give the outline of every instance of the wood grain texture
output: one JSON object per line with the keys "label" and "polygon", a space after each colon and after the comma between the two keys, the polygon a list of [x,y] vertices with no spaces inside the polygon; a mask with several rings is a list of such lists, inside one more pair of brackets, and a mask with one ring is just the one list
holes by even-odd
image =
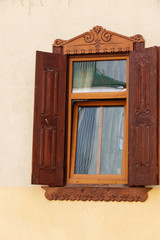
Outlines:
{"label": "wood grain texture", "polygon": [[135,51],[139,51],[144,49],[145,47],[145,42],[144,41],[142,42],[135,42],[133,45],[133,50]]}
{"label": "wood grain texture", "polygon": [[158,89],[158,73],[157,68],[158,64],[157,59],[157,47],[152,47],[141,51],[137,51],[130,53],[130,69],[129,92],[129,185],[152,185],[157,184],[157,175],[158,145]]}
{"label": "wood grain texture", "polygon": [[93,29],[88,32],[86,32],[67,41],[65,40],[57,39],[54,41],[53,48],[53,52],[56,53],[61,52],[61,51],[65,54],[86,54],[101,53],[105,53],[128,52],[133,51],[134,45],[134,43],[144,43],[144,40],[142,36],[138,34],[132,37],[128,37],[120,34],[109,31],[100,26],[94,26]]}
{"label": "wood grain texture", "polygon": [[[158,184],[160,184],[160,93],[158,90],[158,157],[157,172]],[[158,53],[158,79],[159,79],[157,88],[160,89],[160,47],[157,47]]]}
{"label": "wood grain texture", "polygon": [[53,188],[49,187],[42,187],[45,191],[45,195],[48,200],[60,200],[81,201],[115,201],[120,202],[122,201],[127,202],[125,201],[132,202],[143,202],[148,198],[148,194],[147,193],[152,189],[150,188],[116,188],[96,187],[63,187],[59,188],[57,187]]}
{"label": "wood grain texture", "polygon": [[124,92],[104,92],[88,93],[71,93],[70,98],[71,96],[71,99],[81,100],[82,99],[125,99],[127,95],[126,91]]}
{"label": "wood grain texture", "polygon": [[46,184],[52,186],[62,186],[63,182],[64,168],[63,170],[64,160],[65,132],[65,122],[66,100],[66,83],[67,61],[67,56],[59,54],[48,53],[42,52],[37,52],[36,67],[35,94],[34,124],[33,139],[33,160],[32,183],[35,184]]}

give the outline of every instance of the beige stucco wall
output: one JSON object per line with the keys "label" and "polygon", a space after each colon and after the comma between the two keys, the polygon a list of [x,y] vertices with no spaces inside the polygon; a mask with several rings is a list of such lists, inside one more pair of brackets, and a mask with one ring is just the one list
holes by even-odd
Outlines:
{"label": "beige stucco wall", "polygon": [[47,51],[51,51],[52,42],[57,38],[68,39],[89,30],[95,25],[101,25],[105,28],[128,36],[132,36],[140,32],[146,40],[146,46],[160,45],[160,0],[154,0],[73,0],[0,0],[0,96],[0,124],[1,128],[0,135],[0,227],[0,240],[17,239],[23,239],[27,240],[46,239],[70,240],[75,239],[124,239],[122,240],[134,239],[141,240],[160,239],[160,189],[156,188],[149,192],[149,199],[144,203],[123,203],[85,202],[66,202],[54,201],[50,202],[45,199],[43,195],[43,190],[39,187],[34,187],[30,186],[32,140],[33,106],[35,54],[35,50]]}
{"label": "beige stucco wall", "polygon": [[148,200],[144,203],[134,203],[122,202],[118,203],[112,202],[92,202],[48,201],[44,198],[42,189],[29,187],[12,187],[4,188],[0,187],[0,240],[8,240],[12,239],[17,240],[48,240],[52,239],[61,240],[109,240],[107,239],[116,240],[160,240],[160,189],[150,191]]}

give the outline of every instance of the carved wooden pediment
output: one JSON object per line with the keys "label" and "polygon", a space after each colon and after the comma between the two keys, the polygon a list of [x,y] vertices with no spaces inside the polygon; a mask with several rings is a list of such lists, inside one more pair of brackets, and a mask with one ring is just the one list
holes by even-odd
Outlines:
{"label": "carved wooden pediment", "polygon": [[94,26],[93,29],[88,32],[86,32],[67,41],[65,40],[57,39],[54,41],[53,48],[61,47],[63,53],[66,54],[85,54],[100,53],[121,52],[128,52],[133,51],[134,43],[144,43],[144,40],[142,36],[138,34],[132,37],[129,37],[121,35],[117,33],[112,32],[105,29],[100,26]]}

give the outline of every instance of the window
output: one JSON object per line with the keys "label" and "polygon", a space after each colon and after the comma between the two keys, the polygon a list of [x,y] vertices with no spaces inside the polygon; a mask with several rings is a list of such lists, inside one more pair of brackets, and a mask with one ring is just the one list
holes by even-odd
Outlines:
{"label": "window", "polygon": [[67,168],[68,170],[67,183],[100,184],[117,183],[126,184],[128,181],[128,176],[127,137],[127,125],[128,121],[127,100],[127,84],[129,59],[128,56],[100,56],[69,57],[69,86],[68,109],[68,146],[67,151],[68,155]]}
{"label": "window", "polygon": [[[80,35],[68,41],[56,40],[53,46],[53,53],[37,52],[36,67],[35,98],[33,143],[33,161],[32,184],[43,184],[51,186],[61,186],[81,184],[81,186],[88,184],[97,185],[98,183],[103,184],[126,184],[126,186],[137,186],[154,185],[158,183],[158,160],[159,136],[158,131],[159,84],[159,47],[144,48],[144,39],[139,35],[128,37],[108,31],[97,25],[89,32]],[[111,122],[113,130],[109,133]]]}

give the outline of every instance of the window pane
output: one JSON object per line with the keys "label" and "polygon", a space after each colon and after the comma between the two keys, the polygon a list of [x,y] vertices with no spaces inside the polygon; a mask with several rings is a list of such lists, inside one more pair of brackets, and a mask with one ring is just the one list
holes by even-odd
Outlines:
{"label": "window pane", "polygon": [[99,108],[97,107],[79,107],[78,128],[77,139],[76,160],[76,166],[75,173],[78,174],[96,174],[97,162],[98,142],[99,119]]}
{"label": "window pane", "polygon": [[79,107],[78,125],[77,138],[76,161],[75,174],[93,174],[116,175],[121,174],[122,166],[122,159],[123,137],[123,126],[124,106],[106,106],[102,107]]}
{"label": "window pane", "polygon": [[123,138],[123,123],[124,107],[122,106],[118,106],[114,107],[103,107],[103,114],[102,135],[101,153],[100,170],[100,174],[104,174],[111,175],[121,174],[122,162],[122,158]]}
{"label": "window pane", "polygon": [[73,87],[72,91],[73,93],[82,92],[106,92],[125,91],[126,89],[126,64],[127,64],[126,60],[107,60],[103,61],[84,61],[74,62],[73,65]]}

